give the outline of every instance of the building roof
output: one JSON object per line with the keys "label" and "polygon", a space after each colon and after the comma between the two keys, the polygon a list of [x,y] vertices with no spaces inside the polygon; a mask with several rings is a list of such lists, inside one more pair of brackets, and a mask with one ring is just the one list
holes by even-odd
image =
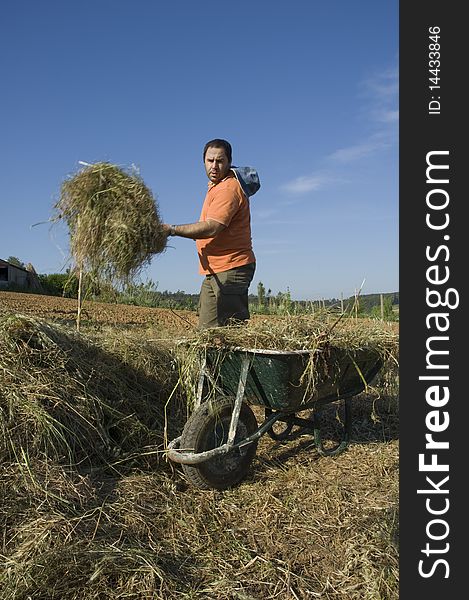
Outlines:
{"label": "building roof", "polygon": [[0,266],[8,266],[27,272],[29,271],[24,267],[14,264],[0,258]]}

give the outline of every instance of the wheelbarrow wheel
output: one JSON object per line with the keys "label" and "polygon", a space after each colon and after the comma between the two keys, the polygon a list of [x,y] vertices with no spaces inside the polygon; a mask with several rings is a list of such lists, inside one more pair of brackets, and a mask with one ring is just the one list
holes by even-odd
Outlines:
{"label": "wheelbarrow wheel", "polygon": [[[180,448],[197,453],[213,449],[226,443],[235,399],[229,398],[220,398],[214,401],[204,403],[195,410],[185,425],[180,442]],[[256,452],[258,441],[194,465],[182,464],[183,471],[190,482],[197,487],[204,489],[226,489],[239,483],[246,475]],[[252,410],[247,404],[242,403],[235,439],[235,444],[253,434],[257,430],[258,425]]]}

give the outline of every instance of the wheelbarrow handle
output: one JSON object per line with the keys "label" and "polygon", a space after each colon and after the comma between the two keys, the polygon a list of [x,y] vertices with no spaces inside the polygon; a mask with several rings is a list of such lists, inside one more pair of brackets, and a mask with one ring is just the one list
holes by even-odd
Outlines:
{"label": "wheelbarrow handle", "polygon": [[182,436],[180,436],[169,443],[166,452],[167,456],[174,462],[181,464],[198,464],[220,455],[226,454],[236,448],[252,443],[253,440],[249,442],[245,441],[235,446],[231,443],[226,443],[221,446],[215,448],[207,451],[196,453],[194,452],[181,450],[177,447]]}

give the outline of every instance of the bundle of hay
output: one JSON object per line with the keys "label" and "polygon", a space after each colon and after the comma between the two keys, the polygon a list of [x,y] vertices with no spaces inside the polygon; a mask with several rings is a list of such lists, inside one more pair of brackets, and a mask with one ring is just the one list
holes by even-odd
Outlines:
{"label": "bundle of hay", "polygon": [[154,254],[162,253],[166,246],[166,235],[162,233],[160,216],[152,193],[135,170],[126,170],[110,163],[104,162],[86,166],[63,182],[59,199],[54,206],[56,213],[54,221],[63,219],[69,227],[71,254],[79,270],[93,273],[94,276],[112,281],[128,282],[149,262]]}

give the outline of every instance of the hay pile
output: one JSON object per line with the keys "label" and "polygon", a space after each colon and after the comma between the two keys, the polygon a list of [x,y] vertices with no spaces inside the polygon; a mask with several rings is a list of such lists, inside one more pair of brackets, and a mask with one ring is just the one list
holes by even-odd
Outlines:
{"label": "hay pile", "polygon": [[397,330],[392,323],[368,319],[338,318],[336,314],[329,311],[323,311],[315,315],[289,316],[265,319],[254,319],[241,326],[228,326],[198,331],[190,338],[182,341],[178,356],[181,367],[181,382],[188,398],[194,399],[201,364],[208,349],[215,347],[219,350],[215,371],[219,362],[223,360],[226,353],[235,348],[286,351],[306,351],[307,355],[305,370],[300,382],[304,387],[305,397],[313,395],[318,383],[330,376],[330,366],[329,358],[332,348],[344,350],[353,359],[361,350],[368,350],[380,357],[385,365],[383,372],[395,374],[398,366],[399,338]]}
{"label": "hay pile", "polygon": [[167,349],[154,345],[141,351],[143,342],[135,341],[121,333],[103,337],[79,335],[63,327],[20,315],[7,315],[0,318],[0,459],[10,461],[24,455],[29,460],[34,457],[48,457],[65,464],[110,465],[118,458],[120,462],[130,459],[137,449],[147,446],[161,446],[165,420],[163,407],[177,380],[172,357]]}
{"label": "hay pile", "polygon": [[144,266],[149,263],[153,255],[163,252],[166,246],[166,236],[162,233],[160,216],[152,193],[135,170],[126,170],[110,163],[103,162],[87,166],[63,182],[59,199],[54,206],[55,214],[53,221],[64,220],[69,228],[71,254],[78,268],[91,273],[96,277],[119,282],[127,282],[137,275]]}
{"label": "hay pile", "polygon": [[189,345],[203,347],[214,345],[229,348],[264,349],[286,351],[304,350],[313,353],[319,348],[328,344],[340,348],[348,349],[352,352],[365,348],[374,349],[385,357],[397,357],[398,347],[398,333],[392,323],[368,319],[338,318],[336,314],[328,311],[323,311],[314,315],[287,316],[276,318],[249,320],[244,326],[228,326],[202,330],[195,333],[192,339],[188,340]]}

